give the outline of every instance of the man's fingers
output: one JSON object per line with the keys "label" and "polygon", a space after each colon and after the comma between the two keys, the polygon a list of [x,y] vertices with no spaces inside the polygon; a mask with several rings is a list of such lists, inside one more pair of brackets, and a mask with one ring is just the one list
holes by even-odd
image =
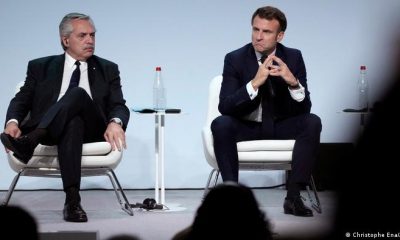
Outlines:
{"label": "man's fingers", "polygon": [[115,150],[115,146],[113,140],[109,137],[107,133],[105,133],[104,136],[105,140],[110,144],[113,151]]}
{"label": "man's fingers", "polygon": [[123,148],[126,149],[127,148],[126,145],[125,135],[124,134],[120,137],[122,138],[119,138],[119,140]]}
{"label": "man's fingers", "polygon": [[116,146],[119,152],[120,150],[121,152],[121,142],[119,138],[116,138],[114,141]]}
{"label": "man's fingers", "polygon": [[281,69],[281,67],[279,66],[273,65],[269,67],[269,74],[273,76],[279,76]]}
{"label": "man's fingers", "polygon": [[108,128],[104,134],[104,136],[105,140],[111,144],[112,148],[113,151],[117,149],[122,152],[122,148],[126,149],[125,133],[124,132],[121,127],[120,129],[116,128],[112,129],[113,128]]}
{"label": "man's fingers", "polygon": [[272,55],[272,60],[278,63],[279,66],[285,63],[278,57],[274,55],[273,57]]}
{"label": "man's fingers", "polygon": [[271,55],[267,57],[265,61],[264,61],[262,65],[264,65],[264,67],[268,67],[268,66],[272,65],[272,63],[273,59]]}
{"label": "man's fingers", "polygon": [[118,151],[122,151],[122,148],[126,149],[126,145],[125,141],[122,137],[116,136],[115,135],[112,139],[113,145],[112,143],[113,147],[113,150],[118,149]]}

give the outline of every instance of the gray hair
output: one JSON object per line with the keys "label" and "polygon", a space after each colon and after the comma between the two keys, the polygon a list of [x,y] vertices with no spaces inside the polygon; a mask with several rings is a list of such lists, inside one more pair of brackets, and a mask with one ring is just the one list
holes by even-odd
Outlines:
{"label": "gray hair", "polygon": [[62,37],[69,37],[70,35],[73,31],[73,27],[71,23],[73,19],[74,20],[76,19],[83,20],[87,20],[95,29],[95,26],[93,20],[87,15],[79,13],[70,13],[66,15],[65,15],[61,21],[59,25],[59,32],[61,40],[61,44],[64,50],[68,49],[64,45],[62,39]]}

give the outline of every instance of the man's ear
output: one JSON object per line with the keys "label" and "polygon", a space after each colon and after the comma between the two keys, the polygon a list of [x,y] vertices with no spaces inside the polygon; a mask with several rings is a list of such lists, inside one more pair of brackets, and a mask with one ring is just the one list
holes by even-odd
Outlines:
{"label": "man's ear", "polygon": [[277,38],[277,42],[281,42],[284,36],[284,32],[282,31],[278,33]]}
{"label": "man's ear", "polygon": [[62,40],[65,47],[68,47],[69,46],[69,42],[68,38],[64,37],[63,36]]}

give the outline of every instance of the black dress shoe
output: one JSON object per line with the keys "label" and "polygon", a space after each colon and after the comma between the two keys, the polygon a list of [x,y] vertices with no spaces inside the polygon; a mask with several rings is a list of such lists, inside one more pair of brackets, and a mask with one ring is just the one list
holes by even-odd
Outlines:
{"label": "black dress shoe", "polygon": [[30,159],[32,158],[34,151],[35,147],[36,147],[30,138],[25,135],[17,138],[14,138],[10,135],[5,133],[1,133],[0,137],[2,142],[5,147],[13,152],[14,152],[14,156],[23,163],[27,164]]}
{"label": "black dress shoe", "polygon": [[64,220],[70,222],[87,222],[88,220],[87,216],[85,211],[84,211],[79,203],[68,203],[64,205],[63,213],[64,217]]}
{"label": "black dress shoe", "polygon": [[304,204],[300,196],[293,199],[291,199],[285,198],[284,205],[284,213],[287,214],[292,214],[296,216],[309,217],[313,216],[313,213],[311,209],[304,205]]}

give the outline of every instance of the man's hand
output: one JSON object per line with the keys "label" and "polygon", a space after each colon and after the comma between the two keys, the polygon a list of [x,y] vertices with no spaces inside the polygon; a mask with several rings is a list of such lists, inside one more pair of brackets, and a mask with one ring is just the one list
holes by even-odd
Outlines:
{"label": "man's hand", "polygon": [[120,151],[122,150],[122,146],[126,150],[125,134],[124,130],[122,128],[119,124],[114,122],[110,122],[107,127],[106,132],[105,130],[104,136],[105,140],[111,144],[112,148],[112,150],[115,150],[116,148]]}
{"label": "man's hand", "polygon": [[[5,130],[4,128],[4,133],[9,134],[11,136],[15,138],[18,138],[21,134],[21,130],[19,128],[17,123],[15,122],[9,122],[6,126]],[[5,149],[8,154],[9,150],[7,149]]]}
{"label": "man's hand", "polygon": [[255,90],[257,90],[260,86],[264,84],[267,79],[269,75],[273,60],[273,56],[271,55],[266,58],[266,59],[259,67],[255,77],[254,78],[251,82],[254,89]]}
{"label": "man's hand", "polygon": [[[273,56],[271,57],[273,62],[274,61],[279,65],[272,65],[271,63],[269,73],[272,76],[278,76],[282,77],[287,84],[292,87],[297,86],[298,86],[298,82],[287,66],[279,57]],[[267,59],[268,60],[269,56]]]}

